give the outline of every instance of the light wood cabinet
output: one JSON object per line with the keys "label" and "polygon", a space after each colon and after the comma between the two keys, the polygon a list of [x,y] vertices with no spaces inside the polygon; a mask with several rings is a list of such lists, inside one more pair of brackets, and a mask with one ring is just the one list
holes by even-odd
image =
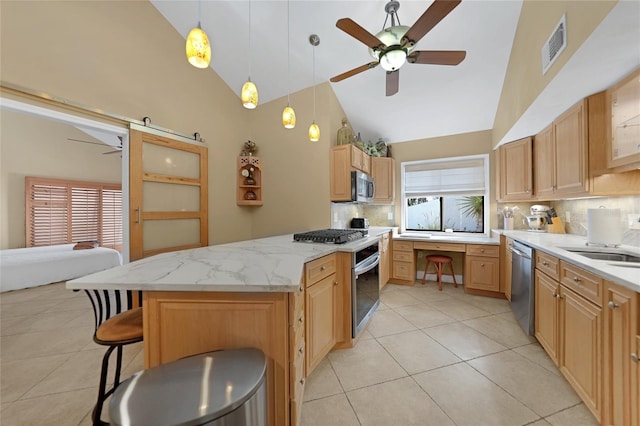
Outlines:
{"label": "light wood cabinet", "polygon": [[290,418],[292,426],[301,425],[301,413],[306,374],[304,373],[306,353],[305,348],[305,317],[304,308],[305,300],[304,287],[301,285],[298,292],[290,293],[289,298],[289,337],[290,343],[289,347],[290,351],[289,358],[289,374],[290,382],[289,386],[290,396]]}
{"label": "light wood cabinet", "polygon": [[536,269],[534,282],[535,300],[535,311],[534,315],[535,331],[535,336],[541,345],[555,364],[559,365],[559,312],[558,305],[559,283],[540,271]]}
{"label": "light wood cabinet", "polygon": [[500,146],[498,155],[499,161],[499,201],[524,200],[531,199],[533,186],[532,175],[532,139],[529,137]]}
{"label": "light wood cabinet", "polygon": [[544,198],[548,196],[553,196],[555,188],[555,165],[556,163],[553,130],[553,126],[550,125],[535,136],[533,140],[533,165],[534,191],[537,198]]}
{"label": "light wood cabinet", "polygon": [[570,290],[561,285],[560,290],[561,329],[560,333],[562,337],[561,354],[559,366],[562,373],[595,417],[600,419],[602,412],[602,400],[601,395],[602,383],[601,379],[602,351],[602,309]]}
{"label": "light wood cabinet", "polygon": [[638,415],[638,374],[632,374],[637,367],[638,348],[635,346],[638,332],[638,294],[626,288],[605,281],[604,334],[604,410],[603,425],[637,425],[639,420]]}
{"label": "light wood cabinet", "polygon": [[237,184],[236,199],[237,205],[250,206],[258,206],[263,205],[262,184],[262,161],[259,157],[251,156],[240,156],[237,160]]}
{"label": "light wood cabinet", "polygon": [[394,240],[392,243],[392,264],[391,279],[392,283],[413,285],[416,279],[416,274],[415,257],[413,243],[412,241],[400,241]]}
{"label": "light wood cabinet", "polygon": [[351,201],[351,172],[357,170],[370,174],[371,168],[369,155],[365,153],[353,145],[331,146],[330,153],[330,201]]}
{"label": "light wood cabinet", "polygon": [[627,170],[640,167],[640,124],[640,69],[637,70],[606,91],[608,118],[607,123],[607,167]]}
{"label": "light wood cabinet", "polygon": [[390,233],[386,233],[381,236],[380,245],[380,262],[379,267],[380,283],[381,289],[386,285],[390,278],[391,259],[390,240]]}
{"label": "light wood cabinet", "polygon": [[375,185],[375,194],[373,202],[375,204],[394,204],[395,188],[395,163],[392,157],[371,157],[371,170]]}
{"label": "light wood cabinet", "polygon": [[501,235],[500,256],[500,268],[501,272],[500,279],[500,292],[505,294],[507,300],[511,301],[511,293],[512,271],[513,256],[511,250],[510,250],[513,244],[513,239]]}
{"label": "light wood cabinet", "polygon": [[470,290],[478,290],[499,293],[500,289],[499,250],[498,246],[467,244],[466,248],[464,278],[464,287],[466,293]]}

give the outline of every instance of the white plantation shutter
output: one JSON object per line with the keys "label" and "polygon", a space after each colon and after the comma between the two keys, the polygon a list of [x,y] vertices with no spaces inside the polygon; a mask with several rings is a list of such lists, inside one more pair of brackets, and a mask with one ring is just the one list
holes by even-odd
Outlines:
{"label": "white plantation shutter", "polygon": [[404,196],[409,197],[480,195],[485,195],[485,166],[483,158],[468,158],[448,161],[429,161],[406,164],[404,168]]}
{"label": "white plantation shutter", "polygon": [[26,199],[27,247],[74,243],[85,240],[96,240],[103,246],[118,249],[122,248],[122,195],[121,186],[117,184],[110,184],[27,177],[25,181]]}

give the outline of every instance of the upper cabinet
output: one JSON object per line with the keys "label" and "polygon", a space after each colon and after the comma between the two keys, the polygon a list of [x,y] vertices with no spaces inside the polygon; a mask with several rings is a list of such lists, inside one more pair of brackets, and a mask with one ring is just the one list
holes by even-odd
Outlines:
{"label": "upper cabinet", "polygon": [[498,168],[500,173],[499,182],[499,201],[522,200],[530,199],[532,195],[532,139],[529,137],[500,146],[498,154],[499,160]]}
{"label": "upper cabinet", "polygon": [[370,175],[371,167],[371,161],[370,156],[353,145],[342,145],[331,147],[330,154],[330,197],[331,201],[351,201],[351,170],[358,170]]}
{"label": "upper cabinet", "polygon": [[371,157],[371,172],[375,185],[375,194],[373,202],[375,204],[394,204],[395,184],[395,163],[392,157]]}
{"label": "upper cabinet", "polygon": [[548,127],[535,136],[533,148],[534,162],[534,182],[536,199],[550,199],[562,197],[568,195],[579,195],[587,192],[589,182],[587,176],[588,152],[586,104],[586,99],[575,105],[560,116]]}
{"label": "upper cabinet", "polygon": [[606,91],[607,103],[606,108],[610,113],[610,118],[607,122],[608,137],[607,164],[608,168],[618,168],[626,170],[640,167],[640,68],[626,78]]}

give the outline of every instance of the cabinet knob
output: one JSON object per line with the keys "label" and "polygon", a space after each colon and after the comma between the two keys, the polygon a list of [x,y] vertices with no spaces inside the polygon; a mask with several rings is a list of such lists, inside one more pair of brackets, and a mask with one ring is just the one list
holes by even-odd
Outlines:
{"label": "cabinet knob", "polygon": [[578,277],[574,277],[573,280],[574,282],[579,283],[580,283],[581,279]]}
{"label": "cabinet knob", "polygon": [[483,249],[480,250],[483,254],[485,251],[484,247]]}
{"label": "cabinet knob", "polygon": [[322,265],[324,266],[321,266],[320,270],[323,271],[326,269],[326,266]]}
{"label": "cabinet knob", "polygon": [[298,321],[299,321],[300,324],[304,323],[303,322],[303,317],[300,317]]}
{"label": "cabinet knob", "polygon": [[333,284],[335,286],[339,285],[338,284],[338,281],[334,281]]}
{"label": "cabinet knob", "polygon": [[553,291],[552,295],[555,299],[556,298],[558,297],[558,293],[555,291]]}
{"label": "cabinet knob", "polygon": [[302,354],[304,353],[304,348],[302,347],[299,348],[299,353]]}
{"label": "cabinet knob", "polygon": [[619,308],[620,306],[620,305],[612,301],[609,301],[608,303],[608,307],[611,309]]}
{"label": "cabinet knob", "polygon": [[303,378],[300,379],[300,384],[303,385],[305,384],[305,379]]}
{"label": "cabinet knob", "polygon": [[544,261],[542,262],[543,266],[548,266],[548,262],[546,261]]}
{"label": "cabinet knob", "polygon": [[486,265],[483,263],[481,263],[480,266],[483,267]]}
{"label": "cabinet knob", "polygon": [[305,291],[304,290],[302,286],[299,288],[300,293],[301,292]]}
{"label": "cabinet knob", "polygon": [[631,358],[634,362],[638,362],[639,360],[639,358],[637,354],[635,353],[631,353]]}

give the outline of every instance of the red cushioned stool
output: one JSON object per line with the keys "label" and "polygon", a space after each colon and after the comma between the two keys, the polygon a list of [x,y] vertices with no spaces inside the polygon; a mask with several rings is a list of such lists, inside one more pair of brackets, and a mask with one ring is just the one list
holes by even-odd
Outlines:
{"label": "red cushioned stool", "polygon": [[427,255],[425,268],[422,280],[422,283],[424,286],[428,268],[430,263],[433,263],[436,269],[437,278],[438,282],[438,289],[442,292],[442,281],[441,281],[443,270],[443,265],[448,263],[453,279],[454,287],[458,287],[456,280],[451,257],[442,255]]}

